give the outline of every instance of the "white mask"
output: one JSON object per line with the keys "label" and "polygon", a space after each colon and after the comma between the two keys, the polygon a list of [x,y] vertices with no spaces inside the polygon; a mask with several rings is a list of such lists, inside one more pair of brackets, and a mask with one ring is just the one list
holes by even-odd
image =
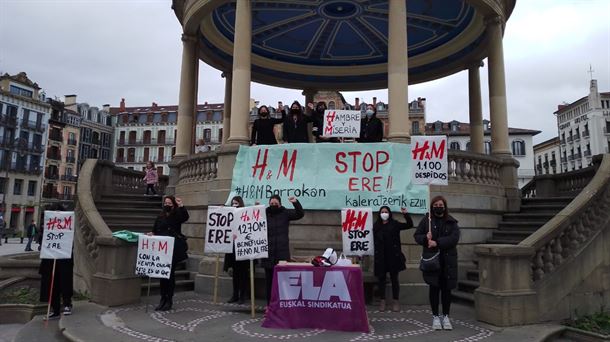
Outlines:
{"label": "white mask", "polygon": [[388,220],[390,215],[388,214],[390,213],[384,212],[380,214],[381,219],[385,221],[387,221]]}

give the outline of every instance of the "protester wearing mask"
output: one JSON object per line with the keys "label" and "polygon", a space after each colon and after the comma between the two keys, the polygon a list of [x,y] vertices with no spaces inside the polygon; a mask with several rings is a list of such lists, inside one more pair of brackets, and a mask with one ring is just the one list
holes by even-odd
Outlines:
{"label": "protester wearing mask", "polygon": [[175,267],[178,262],[177,255],[185,254],[187,250],[181,251],[179,246],[175,240],[184,238],[181,229],[181,225],[189,219],[189,215],[187,209],[185,208],[181,199],[173,196],[166,196],[163,201],[163,209],[154,222],[153,231],[147,235],[171,236],[175,238],[171,270],[169,279],[161,278],[160,283],[161,299],[159,305],[154,309],[157,311],[167,311],[172,309],[175,284]]}
{"label": "protester wearing mask", "polygon": [[324,119],[324,113],[327,108],[326,103],[321,101],[314,107],[313,103],[308,104],[312,109],[311,121],[313,122],[312,130],[312,134],[314,137],[317,143],[330,142],[336,142],[340,141],[336,138],[323,137]]}
{"label": "protester wearing mask", "polygon": [[265,270],[266,290],[266,296],[268,305],[271,297],[271,292],[273,281],[273,268],[281,260],[290,260],[289,237],[289,221],[298,220],[304,217],[304,211],[298,200],[294,197],[290,197],[289,200],[293,205],[295,209],[287,209],[281,205],[281,198],[276,195],[272,195],[269,201],[269,206],[266,210],[267,219],[268,249],[268,258],[262,260],[261,264]]}
{"label": "protester wearing mask", "polygon": [[274,133],[274,125],[283,123],[285,117],[285,113],[282,109],[282,118],[270,118],[270,112],[267,106],[263,105],[264,106],[259,107],[258,112],[259,118],[254,121],[252,128],[251,138],[250,145],[269,145],[278,144]]}
{"label": "protester wearing mask", "polygon": [[376,110],[375,106],[371,105],[367,105],[366,111],[364,116],[361,121],[361,125],[360,138],[356,141],[365,143],[368,142],[381,142],[383,138],[383,124],[380,119],[376,118]]}
{"label": "protester wearing mask", "polygon": [[[225,254],[223,270],[226,272],[232,271],[233,296],[226,303],[234,303],[243,304],[248,297],[248,284],[249,262],[248,260],[237,261],[233,252]],[[231,199],[231,206],[235,208],[245,207],[243,200],[240,196],[236,196]]]}
{"label": "protester wearing mask", "polygon": [[309,143],[308,128],[308,122],[310,122],[310,118],[304,115],[302,107],[298,101],[294,101],[290,108],[290,112],[285,119],[283,125],[283,137],[285,142],[290,143]]}
{"label": "protester wearing mask", "polygon": [[[437,196],[432,199],[431,203],[432,218],[430,222],[428,218],[429,214],[421,220],[413,237],[417,243],[423,246],[423,251],[422,256],[427,259],[433,257],[438,251],[438,256],[440,263],[440,269],[436,271],[431,271],[423,272],[423,277],[425,281],[429,286],[429,299],[433,315],[433,321],[432,328],[435,330],[452,330],[452,326],[449,318],[451,301],[451,290],[457,286],[458,267],[457,252],[457,246],[460,236],[460,231],[456,219],[449,215],[446,199],[441,196]],[[441,318],[439,315],[439,293],[441,298],[443,315]],[[429,232],[429,223],[431,227]]]}
{"label": "protester wearing mask", "polygon": [[386,274],[389,273],[392,286],[392,299],[393,297],[392,311],[396,312],[400,311],[399,300],[399,288],[398,273],[406,269],[406,259],[401,249],[400,231],[408,229],[413,227],[413,221],[406,208],[401,208],[401,212],[405,219],[405,223],[398,222],[392,218],[392,214],[390,208],[386,206],[382,206],[379,211],[379,217],[373,226],[374,242],[374,274],[378,279],[378,283],[380,299],[379,311],[385,311],[386,307],[385,295],[386,285]]}

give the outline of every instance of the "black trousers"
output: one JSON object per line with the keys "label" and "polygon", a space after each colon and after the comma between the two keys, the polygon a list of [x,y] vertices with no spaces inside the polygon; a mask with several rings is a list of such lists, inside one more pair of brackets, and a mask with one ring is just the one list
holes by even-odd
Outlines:
{"label": "black trousers", "polygon": [[439,293],[441,299],[442,305],[442,309],[443,315],[450,315],[451,295],[451,289],[447,287],[445,278],[442,274],[439,281],[439,287],[431,286],[429,288],[429,299],[433,315],[438,316],[439,314]]}
{"label": "black trousers", "polygon": [[236,261],[233,266],[233,297],[238,298],[244,299],[248,297],[249,281],[249,261],[247,260],[245,261]]}
{"label": "black trousers", "polygon": [[173,297],[175,288],[175,266],[177,265],[172,265],[169,279],[161,278],[160,281],[160,290],[162,298],[167,298],[171,299]]}
{"label": "black trousers", "polygon": [[58,276],[58,272],[56,272],[53,287],[51,294],[51,307],[54,314],[61,314],[61,301],[63,301],[63,306],[72,306],[72,299],[73,291],[67,288],[66,284],[62,284],[62,277]]}
{"label": "black trousers", "polygon": [[272,268],[265,268],[265,272],[266,292],[266,296],[267,304],[269,304],[270,303],[272,287],[273,283],[273,274],[274,269]]}
{"label": "black trousers", "polygon": [[[400,299],[399,298],[399,289],[398,272],[389,272],[390,274],[390,278],[392,286],[392,298],[396,300]],[[380,299],[384,300],[385,298],[386,282],[386,274],[385,272],[382,276],[378,276],[378,283]]]}
{"label": "black trousers", "polygon": [[147,196],[149,194],[149,190],[151,190],[153,195],[156,195],[157,194],[154,188],[154,185],[156,184],[147,184],[146,192]]}

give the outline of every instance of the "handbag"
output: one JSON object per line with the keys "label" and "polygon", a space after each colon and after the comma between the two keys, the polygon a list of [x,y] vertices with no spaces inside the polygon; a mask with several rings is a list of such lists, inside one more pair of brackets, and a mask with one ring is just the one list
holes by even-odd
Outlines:
{"label": "handbag", "polygon": [[426,258],[425,258],[423,252],[420,261],[420,265],[419,267],[422,272],[432,272],[439,271],[440,269],[440,260],[439,258],[440,254],[440,250],[430,257]]}
{"label": "handbag", "polygon": [[342,252],[336,264],[336,266],[351,266],[352,264],[351,260],[345,257],[343,253]]}

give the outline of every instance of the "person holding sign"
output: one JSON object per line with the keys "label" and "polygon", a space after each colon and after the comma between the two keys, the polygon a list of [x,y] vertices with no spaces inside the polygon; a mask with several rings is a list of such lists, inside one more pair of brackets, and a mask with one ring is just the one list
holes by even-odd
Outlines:
{"label": "person holding sign", "polygon": [[[225,255],[223,268],[226,273],[232,270],[232,275],[233,293],[231,298],[226,303],[234,303],[243,304],[248,296],[248,284],[249,262],[248,260],[237,261],[235,257],[235,253],[227,253]],[[245,206],[243,200],[240,196],[236,196],[231,199],[231,206],[235,208],[240,208]]]}
{"label": "person holding sign", "polygon": [[[460,236],[460,231],[456,220],[448,213],[447,200],[441,196],[435,196],[431,202],[431,219],[429,213],[421,220],[414,234],[415,241],[423,247],[422,259],[433,261],[437,258],[439,267],[427,266],[428,270],[422,271],[424,280],[429,286],[429,299],[433,315],[432,329],[437,330],[452,330],[452,326],[449,318],[451,301],[451,290],[457,286],[458,269],[457,246]],[[442,319],[439,315],[439,293],[441,298],[443,314]]]}
{"label": "person holding sign", "polygon": [[285,118],[283,125],[283,137],[285,142],[290,143],[309,143],[308,128],[308,122],[310,122],[310,118],[303,114],[303,110],[301,105],[298,101],[294,101],[291,106],[290,110],[290,114]]}
{"label": "person holding sign", "polygon": [[311,116],[311,120],[313,124],[312,129],[312,133],[317,143],[331,142],[335,143],[339,141],[336,137],[324,137],[323,133],[324,125],[324,112],[326,111],[327,107],[326,103],[320,100],[315,107],[313,103],[309,103],[308,105],[312,110]]}
{"label": "person holding sign", "polygon": [[[190,218],[187,210],[184,206],[182,200],[173,196],[166,196],[163,201],[163,209],[154,222],[153,231],[147,235],[171,236],[175,238],[172,261],[172,265],[169,279],[160,279],[160,283],[161,299],[159,305],[154,309],[157,311],[164,311],[171,310],[174,301],[172,301],[175,287],[175,267],[177,263],[184,260],[182,256],[186,254],[186,245],[185,238],[181,231],[181,224],[185,222]],[[180,244],[178,240],[184,241]]]}
{"label": "person holding sign", "polygon": [[282,109],[282,118],[271,118],[269,110],[267,106],[263,105],[264,106],[259,107],[258,112],[259,118],[255,120],[252,126],[252,129],[250,145],[273,145],[278,144],[274,133],[274,126],[277,124],[283,124],[285,117],[285,113]]}
{"label": "person holding sign", "polygon": [[281,205],[281,198],[277,195],[272,195],[269,201],[269,206],[266,210],[268,229],[268,258],[262,260],[261,264],[265,270],[266,290],[267,305],[271,298],[271,293],[273,281],[273,267],[278,264],[280,260],[290,260],[289,237],[289,222],[293,220],[298,220],[305,216],[303,208],[299,202],[295,197],[290,197],[289,200],[293,205],[295,209],[287,209]]}
{"label": "person holding sign", "polygon": [[383,124],[380,119],[375,116],[377,112],[375,106],[371,104],[369,104],[363,117],[361,123],[360,138],[356,140],[361,143],[374,142],[381,142],[383,138]]}
{"label": "person holding sign", "polygon": [[386,283],[386,274],[389,273],[392,286],[392,299],[393,297],[392,311],[396,312],[400,311],[399,300],[399,290],[398,273],[406,269],[405,263],[406,259],[401,249],[400,231],[413,228],[413,221],[406,208],[401,208],[401,212],[406,220],[404,224],[393,219],[390,208],[386,206],[382,206],[379,211],[379,217],[373,226],[374,246],[374,273],[378,280],[380,299],[379,311],[385,311],[386,307],[385,295]]}

